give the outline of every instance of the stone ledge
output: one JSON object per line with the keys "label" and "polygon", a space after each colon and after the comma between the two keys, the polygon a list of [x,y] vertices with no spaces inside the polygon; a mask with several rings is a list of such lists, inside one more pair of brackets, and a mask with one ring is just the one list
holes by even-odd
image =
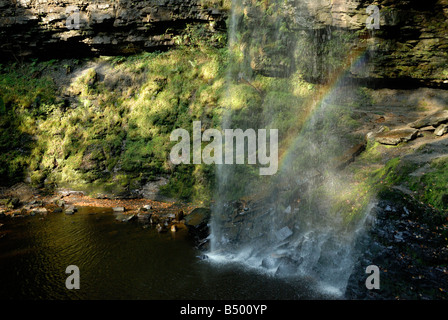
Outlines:
{"label": "stone ledge", "polygon": [[[204,8],[200,4],[200,0],[190,0],[154,1],[144,0],[139,2],[124,0],[119,2],[105,1],[87,4],[80,0],[47,1],[43,4],[38,0],[23,0],[15,2],[7,0],[0,0],[0,56],[4,57],[23,56],[58,55],[67,56],[128,54],[136,51],[149,50],[157,50],[170,47],[174,45],[173,35],[180,34],[185,28],[188,23],[201,23],[208,24],[213,20],[220,28],[225,24],[226,12]],[[67,20],[74,22],[74,12],[69,10],[70,6],[79,9],[79,25],[71,24],[71,29],[67,27]]]}

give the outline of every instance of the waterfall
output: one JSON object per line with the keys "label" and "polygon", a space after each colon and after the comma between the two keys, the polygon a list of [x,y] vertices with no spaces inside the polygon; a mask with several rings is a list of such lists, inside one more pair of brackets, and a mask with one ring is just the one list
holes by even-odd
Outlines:
{"label": "waterfall", "polygon": [[357,196],[350,177],[336,168],[337,160],[349,146],[346,120],[357,85],[345,77],[348,67],[362,68],[363,60],[349,55],[354,40],[345,31],[322,24],[315,18],[315,8],[311,8],[306,0],[261,2],[246,0],[233,0],[229,24],[229,49],[231,57],[225,101],[228,112],[223,116],[222,129],[277,128],[280,134],[279,170],[274,176],[259,177],[251,166],[231,165],[222,164],[217,167],[217,190],[211,225],[211,248],[208,256],[215,262],[236,262],[274,276],[308,280],[318,288],[340,296],[344,293],[356,259],[356,239],[363,230],[367,208],[363,208],[355,214],[340,203]]}

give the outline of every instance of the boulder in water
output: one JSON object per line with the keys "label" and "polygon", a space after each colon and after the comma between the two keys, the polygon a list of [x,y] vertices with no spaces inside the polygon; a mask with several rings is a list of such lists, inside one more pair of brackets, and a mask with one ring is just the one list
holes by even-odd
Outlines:
{"label": "boulder in water", "polygon": [[201,255],[196,257],[199,259],[202,260],[207,260],[210,258],[206,255]]}
{"label": "boulder in water", "polygon": [[149,222],[152,215],[151,214],[139,212],[137,215],[138,220],[144,222]]}
{"label": "boulder in water", "polygon": [[261,266],[264,268],[269,269],[273,269],[278,267],[279,263],[279,259],[271,256],[263,258],[262,263],[261,261]]}
{"label": "boulder in water", "polygon": [[151,216],[149,220],[150,224],[151,224],[155,225],[159,223],[160,219],[158,215],[154,214],[152,215]]}
{"label": "boulder in water", "polygon": [[65,210],[65,214],[69,215],[73,215],[77,210],[77,208],[73,206],[68,206],[70,207],[66,207]]}
{"label": "boulder in water", "polygon": [[190,232],[198,239],[202,239],[207,238],[209,234],[209,230],[208,225],[210,221],[211,215],[211,210],[207,208],[196,208],[189,214],[185,218],[185,224]]}
{"label": "boulder in water", "polygon": [[183,217],[185,216],[183,211],[181,210],[175,214],[175,220],[180,221],[185,218]]}
{"label": "boulder in water", "polygon": [[282,258],[281,258],[276,272],[276,276],[288,276],[292,275],[297,274],[299,266],[303,261],[303,257],[298,260],[293,259],[288,257],[284,257]]}
{"label": "boulder in water", "polygon": [[276,236],[279,241],[283,241],[292,235],[294,233],[288,228],[290,227],[285,227],[279,230],[275,233]]}
{"label": "boulder in water", "polygon": [[211,210],[206,208],[195,208],[190,214],[185,217],[185,223],[187,227],[192,228],[199,229],[207,225],[210,219],[211,215]]}
{"label": "boulder in water", "polygon": [[57,199],[52,202],[56,205],[56,206],[61,207],[61,208],[65,206],[65,201],[60,199]]}
{"label": "boulder in water", "polygon": [[152,207],[151,205],[145,205],[139,209],[140,212],[144,212],[149,211],[153,208]]}
{"label": "boulder in water", "polygon": [[137,219],[137,215],[131,215],[127,217],[123,220],[126,222],[130,222],[136,219]]}
{"label": "boulder in water", "polygon": [[49,212],[48,211],[46,208],[40,207],[42,208],[37,208],[32,211],[36,214],[45,215]]}
{"label": "boulder in water", "polygon": [[156,229],[159,233],[162,233],[167,231],[166,227],[162,224],[158,223],[160,224],[157,224]]}

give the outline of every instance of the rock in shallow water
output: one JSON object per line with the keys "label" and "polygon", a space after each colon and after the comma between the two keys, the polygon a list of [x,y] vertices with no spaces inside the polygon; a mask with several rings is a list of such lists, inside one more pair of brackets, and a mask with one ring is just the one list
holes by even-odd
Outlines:
{"label": "rock in shallow water", "polygon": [[303,257],[299,260],[295,260],[289,257],[285,257],[280,259],[280,262],[276,272],[276,276],[286,276],[293,275],[297,274],[299,267],[303,260]]}
{"label": "rock in shallow water", "polygon": [[206,208],[195,208],[190,214],[185,217],[186,225],[190,227],[198,228],[209,222],[211,215],[211,210]]}
{"label": "rock in shallow water", "polygon": [[175,219],[178,221],[180,221],[185,218],[183,217],[185,216],[183,211],[181,210],[175,214]]}
{"label": "rock in shallow water", "polygon": [[208,225],[210,221],[211,215],[211,210],[207,208],[196,208],[189,214],[184,218],[186,226],[191,234],[195,237],[198,242],[208,237],[210,232]]}
{"label": "rock in shallow water", "polygon": [[145,205],[139,209],[140,212],[144,212],[149,211],[153,208],[152,207],[151,205]]}
{"label": "rock in shallow water", "polygon": [[37,208],[31,211],[34,212],[36,214],[45,215],[49,212],[48,211],[47,209],[42,207],[43,208]]}
{"label": "rock in shallow water", "polygon": [[73,206],[70,206],[65,209],[65,214],[69,215],[73,215],[77,210],[77,208]]}
{"label": "rock in shallow water", "polygon": [[262,267],[268,269],[272,269],[277,267],[279,263],[278,259],[271,257],[266,257],[262,260],[261,265]]}
{"label": "rock in shallow water", "polygon": [[166,227],[162,224],[159,223],[156,227],[156,229],[159,233],[163,233],[168,231],[167,230]]}
{"label": "rock in shallow water", "polygon": [[209,260],[209,257],[206,255],[201,255],[196,257],[199,259],[202,260]]}
{"label": "rock in shallow water", "polygon": [[138,219],[143,222],[150,222],[150,217],[151,219],[152,214],[147,213],[143,213],[139,212],[137,215]]}
{"label": "rock in shallow water", "polygon": [[294,233],[288,228],[290,227],[284,227],[276,232],[276,236],[279,241],[282,241],[286,239],[292,235]]}
{"label": "rock in shallow water", "polygon": [[53,201],[54,204],[59,207],[63,208],[65,205],[65,201],[60,199],[57,199]]}
{"label": "rock in shallow water", "polygon": [[137,215],[130,215],[129,217],[125,218],[126,223],[127,222],[130,222],[137,219]]}

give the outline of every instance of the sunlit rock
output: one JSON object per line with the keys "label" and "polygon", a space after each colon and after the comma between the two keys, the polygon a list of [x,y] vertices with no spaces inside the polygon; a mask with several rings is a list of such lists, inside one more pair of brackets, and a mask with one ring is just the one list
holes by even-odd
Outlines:
{"label": "sunlit rock", "polygon": [[419,129],[424,127],[431,126],[436,127],[445,122],[448,122],[448,110],[442,110],[434,113],[416,121],[408,125],[410,126],[410,127]]}
{"label": "sunlit rock", "polygon": [[448,133],[448,124],[442,124],[438,127],[437,128],[434,133],[437,136],[441,136],[447,133]]}
{"label": "sunlit rock", "polygon": [[402,142],[406,142],[415,139],[417,136],[419,131],[415,129],[396,129],[398,130],[393,130],[381,133],[377,135],[376,136],[376,141],[382,144],[391,145],[396,145]]}
{"label": "sunlit rock", "polygon": [[65,214],[69,215],[73,215],[77,210],[77,208],[73,206],[70,206],[66,207],[64,211],[65,211]]}

